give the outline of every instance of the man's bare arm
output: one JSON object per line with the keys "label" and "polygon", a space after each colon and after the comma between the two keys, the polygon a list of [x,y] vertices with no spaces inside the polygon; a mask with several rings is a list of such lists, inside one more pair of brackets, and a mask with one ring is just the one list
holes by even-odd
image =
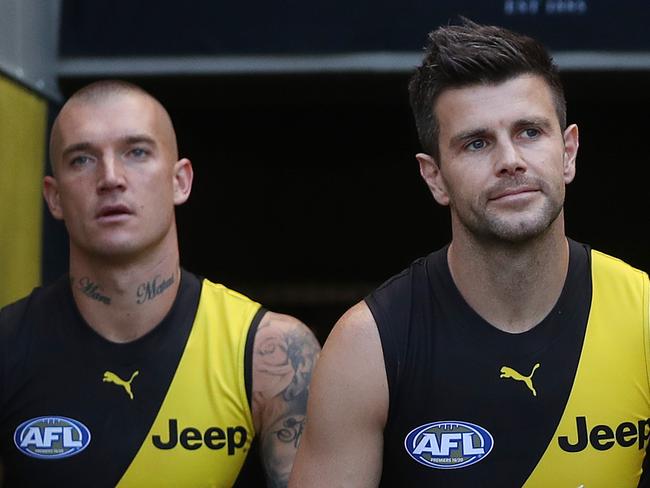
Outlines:
{"label": "man's bare arm", "polygon": [[298,445],[303,431],[310,383],[313,368],[320,351],[320,345],[311,331],[301,322],[290,316],[267,312],[260,323],[254,340],[253,359],[253,414],[256,430],[259,434],[261,453],[269,487],[286,487]]}
{"label": "man's bare arm", "polygon": [[366,304],[361,302],[347,312],[334,327],[327,340],[315,371],[310,394],[305,432],[296,459],[289,486],[296,488],[331,487],[335,486],[376,487],[380,481],[382,466],[383,434],[388,408],[388,388],[380,339],[375,322]]}

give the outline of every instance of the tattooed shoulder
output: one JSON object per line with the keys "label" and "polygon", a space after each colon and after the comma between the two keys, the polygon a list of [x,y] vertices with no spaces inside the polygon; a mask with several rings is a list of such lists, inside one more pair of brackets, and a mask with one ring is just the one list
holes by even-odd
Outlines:
{"label": "tattooed shoulder", "polygon": [[309,328],[296,318],[267,311],[259,326],[254,341],[253,366],[253,414],[256,426],[260,436],[263,460],[269,484],[273,486],[282,486],[286,485],[298,444],[303,430],[311,375],[320,350],[320,344]]}
{"label": "tattooed shoulder", "polygon": [[253,369],[259,375],[257,385],[253,385],[255,391],[267,398],[281,395],[284,400],[291,401],[298,397],[307,388],[313,364],[318,354],[320,347],[313,333],[302,323],[293,317],[267,312],[259,326],[254,343]]}

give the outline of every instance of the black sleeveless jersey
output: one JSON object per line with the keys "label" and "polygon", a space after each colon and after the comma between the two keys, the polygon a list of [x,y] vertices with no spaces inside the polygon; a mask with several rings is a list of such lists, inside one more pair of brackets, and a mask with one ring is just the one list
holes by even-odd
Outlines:
{"label": "black sleeveless jersey", "polygon": [[[95,333],[84,321],[75,305],[66,276],[53,285],[35,290],[30,296],[0,310],[0,459],[4,465],[5,487],[229,487],[254,471],[255,461],[249,454],[255,434],[251,409],[252,341],[264,311],[259,304],[227,288],[183,271],[177,297],[168,315],[148,334],[130,343],[114,344]],[[245,462],[253,471],[241,469]]]}
{"label": "black sleeveless jersey", "polygon": [[650,412],[648,294],[648,275],[570,240],[570,261],[565,286],[555,306],[544,320],[526,333],[512,334],[498,330],[480,317],[464,300],[453,281],[448,266],[446,248],[414,262],[408,269],[392,278],[366,298],[380,334],[389,389],[389,412],[384,434],[382,486],[475,487],[635,487],[639,482],[646,447],[650,441]]}

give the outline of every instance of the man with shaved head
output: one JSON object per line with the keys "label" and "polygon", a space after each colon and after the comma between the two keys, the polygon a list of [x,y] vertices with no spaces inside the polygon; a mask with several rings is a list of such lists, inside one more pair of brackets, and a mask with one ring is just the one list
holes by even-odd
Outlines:
{"label": "man with shaved head", "polygon": [[245,474],[244,461],[257,441],[269,486],[286,485],[302,430],[311,371],[320,348],[310,329],[295,318],[267,311],[259,304],[231,290],[190,273],[180,266],[174,208],[189,199],[193,177],[192,162],[179,156],[171,117],[160,103],[140,87],[123,81],[105,80],[88,85],[71,96],[55,119],[50,140],[51,175],[44,178],[44,198],[53,217],[64,221],[69,234],[70,272],[52,285],[34,290],[29,296],[0,310],[0,453],[6,486],[233,486]]}

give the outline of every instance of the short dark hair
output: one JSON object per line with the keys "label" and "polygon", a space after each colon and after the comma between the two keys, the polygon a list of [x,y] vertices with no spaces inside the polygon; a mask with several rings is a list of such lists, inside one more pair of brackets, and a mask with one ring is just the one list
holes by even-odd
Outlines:
{"label": "short dark hair", "polygon": [[537,40],[501,27],[478,24],[462,17],[462,24],[443,26],[429,33],[424,59],[411,78],[409,85],[410,101],[420,141],[424,150],[439,161],[439,127],[434,112],[434,105],[441,93],[448,88],[460,88],[475,84],[497,84],[527,73],[541,76],[547,83],[552,93],[560,127],[566,128],[566,103],[558,68],[543,45]]}

